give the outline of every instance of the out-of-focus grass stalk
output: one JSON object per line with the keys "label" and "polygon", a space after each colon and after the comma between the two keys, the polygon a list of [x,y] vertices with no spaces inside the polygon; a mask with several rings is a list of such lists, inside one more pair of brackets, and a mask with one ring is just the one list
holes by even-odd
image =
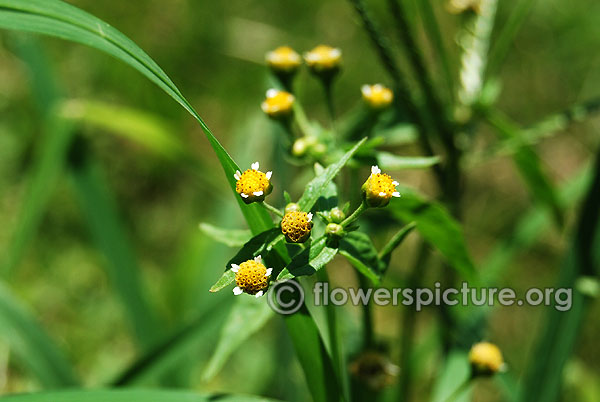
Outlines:
{"label": "out-of-focus grass stalk", "polygon": [[483,87],[484,78],[484,74],[486,67],[491,35],[493,28],[497,5],[497,0],[481,0],[479,9],[479,13],[474,13],[469,16],[458,36],[458,44],[462,51],[461,57],[459,77],[458,100],[461,105],[467,108],[464,113],[469,113],[471,106],[477,101]]}
{"label": "out-of-focus grass stalk", "polygon": [[416,1],[426,33],[437,53],[441,63],[444,76],[448,90],[450,102],[453,102],[455,95],[455,87],[454,72],[450,58],[450,56],[445,47],[442,37],[438,22],[430,1],[425,1],[420,0]]}

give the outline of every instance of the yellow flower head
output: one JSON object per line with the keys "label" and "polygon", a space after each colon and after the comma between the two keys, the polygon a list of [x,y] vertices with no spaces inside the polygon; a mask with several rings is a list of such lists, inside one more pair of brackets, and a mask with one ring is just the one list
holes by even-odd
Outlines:
{"label": "yellow flower head", "polygon": [[304,58],[307,64],[313,71],[317,73],[331,71],[338,69],[341,63],[342,53],[339,48],[335,48],[325,45],[319,45],[310,51],[305,53]]}
{"label": "yellow flower head", "polygon": [[266,54],[266,61],[268,65],[273,71],[277,72],[288,73],[292,73],[296,71],[302,62],[300,55],[296,52],[289,46],[281,46],[274,50],[270,51]]}
{"label": "yellow flower head", "polygon": [[367,104],[367,105],[373,109],[381,109],[385,108],[391,104],[393,100],[393,94],[392,90],[380,84],[373,85],[362,85],[361,90],[363,99]]}
{"label": "yellow flower head", "polygon": [[383,207],[387,205],[392,197],[400,197],[400,195],[395,188],[399,183],[395,181],[387,174],[382,174],[378,166],[372,166],[371,170],[371,174],[362,187],[363,196],[366,202],[369,207]]}
{"label": "yellow flower head", "polygon": [[469,360],[473,369],[475,374],[484,375],[490,375],[496,373],[504,368],[504,363],[502,354],[499,348],[494,344],[487,342],[481,342],[473,345],[469,353]]}
{"label": "yellow flower head", "polygon": [[271,88],[266,93],[266,99],[262,102],[261,107],[264,113],[273,118],[278,118],[287,116],[291,113],[295,98],[291,93]]}
{"label": "yellow flower head", "polygon": [[244,292],[259,297],[263,295],[268,286],[269,278],[272,272],[272,268],[266,268],[260,255],[255,258],[244,262],[239,265],[233,264],[231,265],[231,269],[235,274],[236,287],[232,290],[235,295],[239,295]]}
{"label": "yellow flower head", "polygon": [[281,223],[281,229],[288,242],[295,243],[302,243],[306,241],[310,235],[313,225],[312,219],[313,215],[310,213],[295,211],[290,211],[285,214]]}
{"label": "yellow flower head", "polygon": [[271,193],[272,187],[270,180],[272,173],[271,171],[264,173],[258,170],[259,168],[259,162],[256,162],[251,165],[251,168],[242,173],[237,170],[233,177],[237,180],[236,187],[236,191],[242,198],[246,204],[263,201],[266,196]]}

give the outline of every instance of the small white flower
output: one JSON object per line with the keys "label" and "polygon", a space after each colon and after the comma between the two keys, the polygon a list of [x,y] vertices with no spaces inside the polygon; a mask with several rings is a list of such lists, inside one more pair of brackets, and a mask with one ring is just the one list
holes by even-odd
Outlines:
{"label": "small white flower", "polygon": [[235,296],[242,294],[243,292],[241,288],[237,286],[233,288],[233,292]]}
{"label": "small white flower", "polygon": [[258,161],[251,164],[251,168],[254,170],[258,170],[259,168],[259,162]]}
{"label": "small white flower", "polygon": [[371,86],[369,85],[363,85],[361,88],[361,92],[366,96],[371,96],[372,90]]}
{"label": "small white flower", "polygon": [[239,265],[235,264],[231,264],[231,271],[235,272],[236,273],[237,273],[239,269]]}
{"label": "small white flower", "polygon": [[377,165],[375,165],[371,167],[371,174],[380,174],[381,172],[381,171]]}

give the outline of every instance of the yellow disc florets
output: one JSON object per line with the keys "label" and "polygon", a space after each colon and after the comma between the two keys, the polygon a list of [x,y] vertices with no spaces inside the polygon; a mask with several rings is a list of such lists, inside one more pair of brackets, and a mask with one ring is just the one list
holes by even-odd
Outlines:
{"label": "yellow disc florets", "polygon": [[251,165],[251,168],[242,173],[237,170],[234,176],[237,181],[236,186],[236,191],[242,198],[245,203],[250,204],[248,203],[263,201],[266,196],[271,193],[272,187],[270,180],[272,174],[271,170],[265,173],[258,171],[260,163],[256,162]]}
{"label": "yellow disc florets", "polygon": [[281,229],[288,242],[297,243],[301,243],[306,241],[310,235],[313,226],[312,217],[312,213],[294,211],[290,211],[284,215],[281,224]]}
{"label": "yellow disc florets", "polygon": [[233,264],[231,269],[235,274],[236,287],[233,290],[233,294],[238,295],[244,292],[259,297],[263,295],[268,285],[270,276],[272,272],[272,268],[266,268],[260,255],[254,259],[245,261],[239,265]]}
{"label": "yellow disc florets", "polygon": [[371,170],[371,174],[362,187],[363,196],[366,202],[369,207],[383,207],[387,205],[392,197],[400,197],[400,195],[395,188],[399,183],[395,181],[387,174],[382,174],[378,166],[372,166]]}
{"label": "yellow disc florets", "polygon": [[481,342],[472,346],[472,347],[469,353],[469,358],[474,374],[481,375],[491,375],[503,369],[504,365],[503,357],[501,351],[496,345],[488,342]]}
{"label": "yellow disc florets", "polygon": [[393,99],[393,94],[392,90],[380,84],[376,84],[374,85],[363,85],[361,88],[362,96],[367,105],[373,109],[382,109],[388,106],[392,103]]}
{"label": "yellow disc florets", "polygon": [[270,51],[266,54],[266,61],[269,67],[275,72],[288,73],[292,73],[296,71],[302,62],[300,55],[289,46],[281,46],[274,50]]}
{"label": "yellow disc florets", "polygon": [[266,99],[262,102],[261,107],[264,113],[273,118],[278,118],[287,116],[291,113],[295,98],[291,93],[275,89],[269,89],[266,93]]}
{"label": "yellow disc florets", "polygon": [[335,48],[325,45],[320,45],[305,54],[304,58],[307,64],[313,71],[318,73],[321,72],[330,71],[338,69],[341,63],[342,53],[339,48]]}

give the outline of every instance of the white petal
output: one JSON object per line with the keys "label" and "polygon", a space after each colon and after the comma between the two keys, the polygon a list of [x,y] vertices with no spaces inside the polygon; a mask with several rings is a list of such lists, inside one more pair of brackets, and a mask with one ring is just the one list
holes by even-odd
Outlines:
{"label": "white petal", "polygon": [[255,294],[255,297],[257,298],[261,297],[264,293],[262,290],[258,292]]}
{"label": "white petal", "polygon": [[237,170],[234,175],[234,177],[236,180],[240,180],[241,178],[241,172],[238,170]]}
{"label": "white petal", "polygon": [[236,272],[238,272],[239,268],[240,267],[236,264],[231,264],[231,271]]}
{"label": "white petal", "polygon": [[373,166],[372,165],[371,172],[373,174],[377,174],[381,173],[381,171],[378,167],[377,165]]}
{"label": "white petal", "polygon": [[395,197],[400,197],[402,196],[398,193],[400,192],[396,192],[392,193],[392,196]]}
{"label": "white petal", "polygon": [[310,223],[313,217],[313,214],[312,213],[308,213],[307,216],[308,223],[309,221]]}
{"label": "white petal", "polygon": [[248,195],[244,193],[239,194],[244,198],[248,198]]}
{"label": "white petal", "polygon": [[280,91],[274,88],[270,88],[272,89],[267,90],[266,95],[267,98],[271,98],[276,96],[278,93]]}
{"label": "white petal", "polygon": [[270,276],[273,270],[273,268],[267,268],[265,276],[268,277]]}
{"label": "white petal", "polygon": [[261,196],[263,195],[263,191],[256,191],[258,192],[253,192],[253,195],[257,196]]}
{"label": "white petal", "polygon": [[380,191],[379,196],[384,197],[386,196],[386,193],[385,192],[381,192]]}
{"label": "white petal", "polygon": [[263,260],[262,262],[262,257],[263,256],[259,255],[254,258],[255,262],[260,263],[262,264]]}
{"label": "white petal", "polygon": [[233,288],[233,292],[235,296],[242,294],[243,292],[241,288],[237,286]]}
{"label": "white petal", "polygon": [[365,84],[365,85],[362,86],[361,89],[362,94],[368,97],[370,96],[372,91],[370,86]]}
{"label": "white petal", "polygon": [[396,181],[394,181],[392,182],[393,186],[397,186],[400,184]]}
{"label": "white petal", "polygon": [[254,170],[258,170],[259,168],[259,163],[258,161],[253,163],[252,162],[251,168]]}
{"label": "white petal", "polygon": [[269,181],[272,175],[272,171],[268,171],[266,174],[266,177]]}
{"label": "white petal", "polygon": [[339,48],[335,48],[331,50],[330,55],[333,57],[337,57],[341,56],[341,50]]}

